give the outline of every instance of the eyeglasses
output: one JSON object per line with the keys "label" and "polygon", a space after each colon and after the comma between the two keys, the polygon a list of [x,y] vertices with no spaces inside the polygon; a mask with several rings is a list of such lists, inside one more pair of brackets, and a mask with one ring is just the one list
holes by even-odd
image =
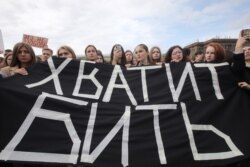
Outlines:
{"label": "eyeglasses", "polygon": [[176,52],[172,52],[172,55],[182,54],[182,51],[174,51]]}

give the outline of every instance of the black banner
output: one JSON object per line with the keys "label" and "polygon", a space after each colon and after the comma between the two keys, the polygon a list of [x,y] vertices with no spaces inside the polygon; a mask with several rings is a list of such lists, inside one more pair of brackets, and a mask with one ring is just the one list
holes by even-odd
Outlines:
{"label": "black banner", "polygon": [[246,92],[238,87],[236,79],[227,63],[215,64],[206,64],[174,63],[157,66],[136,67],[127,69],[121,67],[104,64],[96,64],[92,62],[53,58],[44,63],[39,63],[29,68],[29,76],[16,76],[4,79],[0,83],[0,99],[1,103],[0,122],[0,161],[16,161],[32,163],[78,164],[101,167],[112,167],[127,166],[131,167],[190,166],[215,165],[232,163],[250,156],[250,136],[249,132],[250,126],[250,99]]}

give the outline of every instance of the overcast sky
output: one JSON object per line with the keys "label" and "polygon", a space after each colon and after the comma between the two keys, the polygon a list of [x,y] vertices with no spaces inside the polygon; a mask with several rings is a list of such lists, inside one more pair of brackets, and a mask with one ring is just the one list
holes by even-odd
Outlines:
{"label": "overcast sky", "polygon": [[[59,47],[63,45],[69,45],[75,50],[76,54],[83,55],[85,47],[89,44],[93,44],[105,54],[109,54],[113,45],[117,43],[121,44],[125,50],[129,49],[133,51],[137,44],[143,43],[150,47],[154,46],[159,46],[164,54],[170,46],[177,44],[184,46],[197,41],[204,41],[219,36],[220,38],[229,37],[234,38],[238,37],[239,31],[245,28],[250,28],[250,0],[225,0],[221,1],[215,0],[197,0],[195,3],[194,0],[57,0],[2,0],[0,3],[0,28],[2,32],[4,45],[5,49],[9,48],[13,48],[14,44],[21,41],[23,34],[27,34],[49,38],[48,46],[56,52]],[[41,53],[41,49],[34,48],[37,55]]]}

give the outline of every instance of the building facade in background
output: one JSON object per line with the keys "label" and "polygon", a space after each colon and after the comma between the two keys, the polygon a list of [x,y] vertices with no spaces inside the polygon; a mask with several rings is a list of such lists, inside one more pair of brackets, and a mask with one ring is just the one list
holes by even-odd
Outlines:
{"label": "building facade in background", "polygon": [[232,52],[234,51],[237,39],[229,38],[219,39],[221,38],[212,38],[212,39],[202,42],[196,42],[189,45],[185,46],[185,48],[190,48],[191,52],[191,56],[195,56],[193,55],[198,51],[203,51],[203,54],[207,45],[208,44],[212,42],[220,43],[224,48],[226,50],[232,51]]}

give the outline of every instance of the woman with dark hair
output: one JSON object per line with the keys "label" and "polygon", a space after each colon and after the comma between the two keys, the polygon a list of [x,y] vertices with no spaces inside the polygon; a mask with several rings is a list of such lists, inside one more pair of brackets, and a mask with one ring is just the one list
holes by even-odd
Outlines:
{"label": "woman with dark hair", "polygon": [[200,50],[198,51],[194,54],[194,58],[193,62],[195,63],[199,63],[204,62],[204,55],[202,51]]}
{"label": "woman with dark hair", "polygon": [[9,66],[2,68],[0,72],[1,73],[3,77],[7,77],[15,75],[15,74],[28,75],[28,73],[26,69],[27,68],[33,64],[37,63],[36,62],[36,57],[34,52],[31,46],[25,43],[21,42],[15,45],[13,49],[13,53],[12,60]]}
{"label": "woman with dark hair", "polygon": [[156,46],[155,46],[151,48],[150,53],[151,54],[149,54],[153,64],[157,65],[161,65],[162,63],[162,59],[161,61],[162,56],[160,48]]}
{"label": "woman with dark hair", "polygon": [[165,61],[166,63],[173,62],[183,62],[181,61],[185,62],[186,60],[187,59],[183,56],[182,47],[178,46],[180,45],[175,45],[171,47],[170,47],[166,54]]}
{"label": "woman with dark hair", "polygon": [[127,50],[125,51],[126,63],[126,67],[132,67],[133,65],[133,54],[131,50]]}
{"label": "woman with dark hair", "polygon": [[103,55],[101,51],[99,50],[97,50],[97,56],[96,63],[106,63]]}
{"label": "woman with dark hair", "polygon": [[8,66],[10,66],[11,62],[12,62],[13,54],[12,52],[8,52],[5,57],[4,60],[2,68]]}
{"label": "woman with dark hair", "polygon": [[[250,93],[250,41],[250,37],[246,36],[241,36],[241,34],[238,40],[237,40],[235,52],[238,53],[238,57],[242,56],[244,59],[244,63],[243,63],[240,65],[239,65],[238,69],[241,69],[239,74],[238,75],[240,82],[238,83],[239,87],[243,88],[244,89],[248,90],[249,95]],[[242,33],[243,32],[239,33],[242,34]]]}
{"label": "woman with dark hair", "polygon": [[2,57],[0,57],[0,68],[4,67],[4,60],[6,60]]}
{"label": "woman with dark hair", "polygon": [[191,62],[191,54],[190,56],[191,52],[190,48],[183,48],[182,53],[183,51],[183,56],[185,57],[186,61]]}
{"label": "woman with dark hair", "polygon": [[90,61],[94,61],[94,63],[97,59],[98,58],[97,49],[94,45],[88,45],[85,49],[86,60]]}
{"label": "woman with dark hair", "polygon": [[119,44],[115,44],[112,48],[110,56],[111,58],[110,63],[113,65],[120,65],[125,66],[126,62],[126,61],[125,53],[123,47]]}
{"label": "woman with dark hair", "polygon": [[60,58],[69,58],[76,59],[76,55],[74,51],[71,47],[64,45],[65,46],[61,46],[57,51],[57,56]]}

